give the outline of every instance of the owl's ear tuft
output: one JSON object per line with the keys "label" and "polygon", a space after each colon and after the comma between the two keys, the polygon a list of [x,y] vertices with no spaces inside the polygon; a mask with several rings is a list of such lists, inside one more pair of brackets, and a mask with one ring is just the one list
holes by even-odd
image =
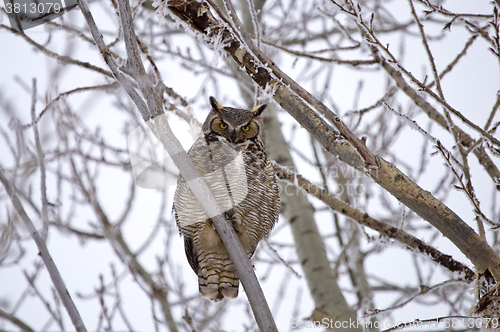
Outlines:
{"label": "owl's ear tuft", "polygon": [[223,105],[219,102],[212,96],[210,96],[209,99],[210,103],[212,107],[215,111],[221,111],[219,110],[223,109]]}
{"label": "owl's ear tuft", "polygon": [[251,110],[252,114],[253,112],[255,117],[261,115],[262,112],[266,109],[267,105],[265,104],[261,105],[259,105],[255,107],[255,108]]}

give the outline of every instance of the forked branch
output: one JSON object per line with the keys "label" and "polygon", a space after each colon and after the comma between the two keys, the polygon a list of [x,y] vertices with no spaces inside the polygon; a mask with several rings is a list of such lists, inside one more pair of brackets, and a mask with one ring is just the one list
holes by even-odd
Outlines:
{"label": "forked branch", "polygon": [[321,107],[310,102],[305,96],[299,95],[288,86],[287,76],[283,75],[274,63],[270,64],[254,54],[251,46],[247,45],[224,24],[218,21],[212,14],[206,4],[201,2],[176,0],[163,3],[176,17],[184,22],[191,29],[204,35],[212,44],[225,45],[224,50],[231,56],[238,66],[245,69],[250,77],[263,89],[272,93],[275,101],[292,116],[322,144],[326,149],[351,166],[367,175],[396,198],[436,228],[449,239],[472,261],[479,273],[489,269],[496,279],[500,281],[500,257],[478,234],[457,215],[429,192],[421,188],[403,173],[394,165],[380,158],[378,161],[379,167],[374,169],[366,169],[370,164],[361,153],[353,148],[351,140],[340,135],[303,100],[316,107]]}

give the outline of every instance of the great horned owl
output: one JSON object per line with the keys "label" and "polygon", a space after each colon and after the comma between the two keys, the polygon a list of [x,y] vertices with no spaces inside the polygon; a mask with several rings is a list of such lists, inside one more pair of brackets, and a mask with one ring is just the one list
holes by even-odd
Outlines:
{"label": "great horned owl", "polygon": [[[278,218],[280,202],[276,176],[265,152],[265,134],[263,122],[260,117],[267,105],[260,105],[251,110],[240,109],[222,106],[214,97],[209,97],[212,109],[202,127],[203,134],[195,142],[188,153],[198,171],[207,183],[213,192],[221,212],[232,224],[248,256],[252,256],[260,240],[268,236]],[[184,238],[185,252],[190,265],[198,277],[200,294],[216,303],[225,297],[236,298],[238,294],[239,280],[232,262],[221,240],[210,219],[206,214],[189,188],[184,178],[180,176],[174,198],[174,211],[177,225]]]}

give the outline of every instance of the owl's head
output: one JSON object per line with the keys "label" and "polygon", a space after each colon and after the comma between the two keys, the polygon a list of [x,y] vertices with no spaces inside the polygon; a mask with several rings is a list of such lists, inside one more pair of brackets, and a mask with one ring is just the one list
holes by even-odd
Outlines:
{"label": "owl's head", "polygon": [[208,116],[202,128],[205,134],[213,133],[214,134],[225,138],[230,142],[236,144],[240,144],[252,138],[259,138],[263,144],[264,141],[263,137],[264,133],[263,123],[260,117],[261,113],[265,110],[266,105],[260,105],[251,110],[240,109],[229,107],[225,107],[221,104],[213,97],[211,95],[210,100],[212,110]]}

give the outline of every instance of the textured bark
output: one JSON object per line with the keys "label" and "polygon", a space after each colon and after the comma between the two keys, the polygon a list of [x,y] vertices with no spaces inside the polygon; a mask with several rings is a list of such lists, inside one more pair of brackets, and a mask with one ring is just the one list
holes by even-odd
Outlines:
{"label": "textured bark", "polygon": [[414,250],[429,256],[432,260],[446,268],[450,271],[456,273],[460,273],[466,281],[471,282],[476,278],[475,273],[466,266],[455,260],[450,256],[443,253],[433,247],[428,245],[419,239],[398,228],[394,227],[374,218],[370,217],[367,213],[363,213],[344,202],[336,198],[326,191],[311,183],[300,175],[288,170],[280,165],[274,163],[273,166],[279,178],[293,184],[298,186],[323,202],[334,210],[339,212],[360,224],[379,232],[381,234],[396,240]]}
{"label": "textured bark", "polygon": [[[338,286],[335,274],[327,257],[323,242],[314,218],[314,211],[305,194],[301,191],[291,193],[281,192],[281,203],[283,214],[290,224],[298,258],[307,281],[311,295],[315,303],[316,308],[311,316],[321,321],[322,318],[335,319],[342,321],[349,321],[349,319],[356,319],[356,313],[347,303]],[[268,105],[268,115],[264,119],[266,130],[266,151],[271,160],[279,160],[282,164],[290,166],[294,165],[290,152],[281,132],[281,126],[277,119],[273,105]],[[239,89],[250,108],[253,103],[253,96],[246,94],[244,89]],[[318,317],[317,313],[324,313],[325,315]]]}
{"label": "textured bark", "polygon": [[436,228],[445,236],[451,240],[474,264],[478,272],[483,272],[488,268],[496,279],[500,281],[500,258],[479,235],[448,207],[412,181],[394,165],[380,158],[376,169],[367,170],[365,166],[374,166],[369,161],[369,156],[359,154],[360,150],[354,148],[334,130],[331,126],[302,100],[307,100],[312,105],[310,94],[300,96],[282,83],[292,81],[282,73],[271,60],[267,59],[262,53],[255,55],[249,52],[250,47],[241,43],[230,31],[215,19],[207,5],[196,1],[167,1],[167,6],[173,14],[188,24],[189,27],[203,34],[209,39],[222,38],[221,43],[226,51],[240,67],[244,68],[252,79],[260,86],[268,91],[273,91],[273,98],[279,105],[291,115],[308,131],[330,152],[346,163],[367,175],[396,198]]}
{"label": "textured bark", "polygon": [[[316,310],[324,313],[326,317],[341,321],[356,320],[356,313],[347,303],[341,292],[336,280],[335,274],[331,267],[324,247],[324,243],[314,219],[314,210],[303,191],[294,189],[290,195],[286,189],[290,187],[285,184],[284,189],[281,193],[281,197],[283,208],[283,213],[290,224],[298,257],[308,283],[309,289],[316,305]],[[267,143],[266,150],[271,159],[279,160],[281,164],[290,167],[295,167],[286,143],[281,133],[280,125],[271,107],[269,107],[269,115],[265,120],[267,135]],[[352,329],[357,331],[362,329]]]}
{"label": "textured bark", "polygon": [[[335,273],[332,269],[324,247],[324,241],[318,230],[314,217],[314,210],[303,191],[295,191],[290,194],[285,191],[281,191],[281,199],[282,213],[289,222],[294,239],[296,252],[308,285],[309,290],[316,307],[311,316],[321,322],[321,318],[334,319],[341,321],[356,320],[356,312],[347,303],[338,285]],[[283,164],[294,167],[294,164],[288,146],[281,132],[281,126],[277,119],[274,105],[269,105],[267,115],[264,119],[266,130],[266,151],[271,160],[280,160]],[[250,109],[254,104],[253,95],[249,95],[243,87],[243,83],[252,86],[251,77],[240,75],[244,78],[240,82],[241,92]],[[247,1],[243,0],[239,2],[243,7],[245,29],[256,33],[251,19]],[[258,11],[262,8],[264,0],[253,2]],[[235,72],[239,72],[235,62],[229,60],[228,65],[235,67]],[[323,317],[318,317],[317,313],[324,313]]]}

